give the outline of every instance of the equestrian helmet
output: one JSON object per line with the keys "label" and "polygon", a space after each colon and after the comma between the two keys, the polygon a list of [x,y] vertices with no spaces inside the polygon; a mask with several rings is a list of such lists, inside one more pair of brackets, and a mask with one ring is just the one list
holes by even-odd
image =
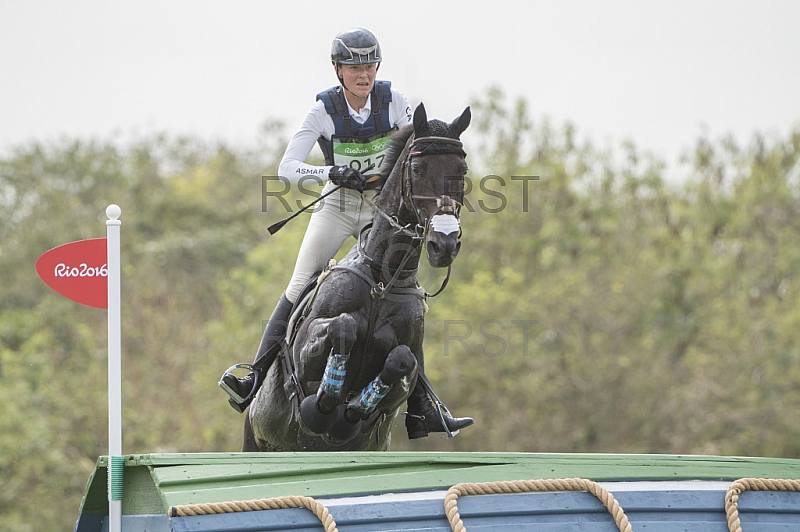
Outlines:
{"label": "equestrian helmet", "polygon": [[376,37],[369,31],[362,28],[352,28],[344,31],[338,34],[333,40],[331,52],[331,59],[334,65],[340,64],[351,65],[374,63],[380,63],[382,59],[380,46]]}

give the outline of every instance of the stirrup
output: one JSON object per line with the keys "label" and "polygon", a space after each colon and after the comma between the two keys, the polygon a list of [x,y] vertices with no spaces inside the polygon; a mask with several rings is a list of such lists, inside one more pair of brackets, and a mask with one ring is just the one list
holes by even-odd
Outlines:
{"label": "stirrup", "polygon": [[[452,438],[460,433],[460,429],[453,431],[450,430],[446,421],[445,414],[449,415],[451,419],[455,419],[444,404],[438,399],[431,401],[435,409],[444,430],[443,438]],[[426,421],[426,417],[424,414],[420,415],[411,413],[406,411],[404,414],[408,417],[418,419],[424,422]]]}
{"label": "stirrup", "polygon": [[[221,388],[230,396],[231,400],[239,405],[241,405],[249,401],[254,395],[258,389],[259,379],[259,374],[255,367],[251,364],[239,363],[228,368],[223,374],[218,382],[218,386]],[[254,381],[250,392],[247,396],[243,398],[234,390],[227,385],[224,381],[225,376],[230,375],[238,379],[232,372],[237,369],[246,369],[254,375]]]}
{"label": "stirrup", "polygon": [[454,419],[452,415],[444,404],[437,398],[433,402],[434,405],[439,418],[445,430],[445,438],[452,438],[459,434],[460,429],[453,432],[451,432],[446,421],[445,414],[449,416],[452,419]]}

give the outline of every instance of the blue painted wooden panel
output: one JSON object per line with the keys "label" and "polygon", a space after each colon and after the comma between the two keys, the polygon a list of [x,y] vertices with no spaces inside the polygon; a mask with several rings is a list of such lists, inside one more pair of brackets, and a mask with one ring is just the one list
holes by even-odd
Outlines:
{"label": "blue painted wooden panel", "polygon": [[[545,532],[612,532],[617,530],[611,516],[598,500],[588,493],[540,493],[462,497],[457,505],[468,531],[475,532],[535,530]],[[705,532],[728,532],[724,507],[724,491],[715,490],[697,491],[641,491],[619,492],[614,495],[624,509],[635,531],[656,532],[676,532],[686,530]],[[329,509],[341,532],[372,532],[389,531],[450,532],[450,527],[445,516],[441,498],[398,502],[330,505]],[[204,532],[208,531],[245,532],[287,531],[316,532],[324,530],[316,517],[305,509],[286,509],[170,519],[174,532]],[[770,492],[746,492],[740,496],[739,512],[745,532],[786,532],[800,530],[800,493]]]}
{"label": "blue painted wooden panel", "polygon": [[[121,524],[123,532],[172,532],[170,526],[169,518],[165,515],[153,515],[143,514],[141,515],[123,515]],[[82,515],[76,523],[75,532],[109,532],[109,524],[107,515]]]}

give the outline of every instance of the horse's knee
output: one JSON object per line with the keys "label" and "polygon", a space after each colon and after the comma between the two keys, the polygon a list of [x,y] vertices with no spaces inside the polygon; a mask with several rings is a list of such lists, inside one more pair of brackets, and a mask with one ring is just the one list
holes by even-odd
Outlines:
{"label": "horse's knee", "polygon": [[416,358],[409,348],[404,344],[393,349],[388,355],[381,373],[380,377],[383,382],[390,385],[404,377],[410,375],[416,367]]}
{"label": "horse's knee", "polygon": [[332,320],[328,325],[327,332],[331,342],[332,347],[335,353],[348,354],[356,342],[357,336],[357,325],[355,320],[352,315],[345,313]]}

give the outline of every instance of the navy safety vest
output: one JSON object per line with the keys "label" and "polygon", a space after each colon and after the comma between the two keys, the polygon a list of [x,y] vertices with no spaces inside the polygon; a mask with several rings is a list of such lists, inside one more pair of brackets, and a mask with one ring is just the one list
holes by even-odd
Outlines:
{"label": "navy safety vest", "polygon": [[373,163],[376,165],[374,171],[379,171],[389,145],[391,135],[396,128],[390,123],[389,106],[392,100],[391,89],[391,82],[376,80],[371,95],[371,112],[369,118],[362,124],[351,118],[342,86],[336,86],[319,93],[316,98],[323,101],[326,111],[331,117],[335,126],[334,134],[329,141],[320,136],[318,143],[323,153],[326,165],[348,165],[359,170]]}

